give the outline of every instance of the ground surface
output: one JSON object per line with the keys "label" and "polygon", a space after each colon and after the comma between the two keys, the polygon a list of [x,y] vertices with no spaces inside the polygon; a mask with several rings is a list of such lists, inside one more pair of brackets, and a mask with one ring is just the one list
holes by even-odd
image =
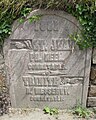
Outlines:
{"label": "ground surface", "polygon": [[0,117],[0,120],[96,120],[94,117],[94,119],[92,118],[87,119],[81,118],[77,118],[76,116],[72,115],[72,112],[67,110],[59,111],[59,114],[57,115],[52,115],[44,114],[43,110],[38,109],[34,109],[30,110],[24,109],[20,110],[22,109],[17,110],[15,109],[11,109],[9,112],[9,114],[4,115]]}

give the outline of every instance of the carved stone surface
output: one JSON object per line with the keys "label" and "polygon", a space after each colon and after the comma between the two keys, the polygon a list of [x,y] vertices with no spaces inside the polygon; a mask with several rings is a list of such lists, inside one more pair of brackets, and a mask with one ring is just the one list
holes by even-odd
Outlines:
{"label": "carved stone surface", "polygon": [[35,15],[41,15],[40,19],[31,23],[27,20],[22,24],[21,24],[17,27],[13,26],[13,32],[11,36],[5,42],[4,49],[5,55],[5,59],[7,75],[7,80],[9,85],[10,91],[11,102],[13,107],[36,107],[43,108],[46,106],[56,107],[61,108],[68,108],[73,107],[77,104],[80,103],[85,106],[86,104],[89,80],[89,76],[91,60],[91,50],[79,50],[78,46],[75,45],[73,41],[71,41],[69,35],[77,31],[79,31],[78,23],[75,18],[68,14],[64,12],[58,11],[50,11],[36,10],[31,13],[28,17],[28,18]]}

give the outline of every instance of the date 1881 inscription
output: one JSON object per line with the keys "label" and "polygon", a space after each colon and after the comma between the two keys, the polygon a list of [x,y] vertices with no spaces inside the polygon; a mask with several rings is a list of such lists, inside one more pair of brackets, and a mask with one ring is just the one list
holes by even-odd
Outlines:
{"label": "date 1881 inscription", "polygon": [[36,12],[32,12],[31,16],[35,14],[42,14],[42,16],[39,21],[35,21],[32,23],[28,23],[30,22],[26,21],[16,29],[10,37],[8,42],[5,43],[5,61],[7,68],[7,77],[9,81],[10,91],[11,102],[13,107],[37,107],[41,108],[45,106],[46,105],[54,107],[65,108],[74,107],[78,102],[84,104],[85,106],[86,102],[87,94],[88,85],[87,87],[88,81],[88,77],[90,65],[91,55],[86,51],[88,50],[84,51],[79,50],[79,48],[74,46],[74,42],[70,39],[69,35],[77,31],[78,31],[77,22],[74,17],[71,16],[66,14],[59,11],[34,11]]}

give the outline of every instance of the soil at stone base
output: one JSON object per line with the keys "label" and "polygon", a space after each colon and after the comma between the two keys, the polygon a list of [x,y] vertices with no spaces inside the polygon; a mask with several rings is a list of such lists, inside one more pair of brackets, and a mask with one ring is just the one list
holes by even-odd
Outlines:
{"label": "soil at stone base", "polygon": [[73,115],[72,116],[72,112],[68,110],[60,110],[58,115],[54,115],[44,114],[43,110],[37,109],[30,109],[32,110],[26,109],[17,109],[19,110],[15,109],[9,109],[9,113],[0,117],[0,120],[96,120],[96,118],[90,118],[86,119],[82,118],[79,118]]}

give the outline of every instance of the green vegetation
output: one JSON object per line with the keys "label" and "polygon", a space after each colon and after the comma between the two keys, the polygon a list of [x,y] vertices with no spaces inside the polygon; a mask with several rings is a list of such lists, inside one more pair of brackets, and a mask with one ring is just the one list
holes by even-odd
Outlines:
{"label": "green vegetation", "polygon": [[[81,31],[81,35],[75,34],[71,36],[72,40],[76,40],[75,41],[80,47],[82,49],[90,47],[96,47],[96,0],[0,0],[0,45],[3,45],[4,39],[8,37],[11,33],[11,28],[13,21],[19,18],[19,22],[22,23],[26,17],[32,10],[40,8],[46,9],[50,9],[61,10],[65,11],[71,14],[77,18],[77,20],[79,20],[82,30]],[[30,22],[37,20],[39,20],[39,17],[33,16],[34,17],[30,18]]]}
{"label": "green vegetation", "polygon": [[31,22],[35,22],[39,20],[40,20],[40,19],[42,15],[35,15],[29,18],[29,20],[30,24]]}
{"label": "green vegetation", "polygon": [[96,2],[95,0],[91,1],[87,0],[84,0],[84,2],[80,2],[80,3],[76,5],[76,10],[74,16],[76,16],[76,17],[79,21],[82,27],[81,34],[83,37],[83,39],[81,39],[81,37],[77,35],[75,36],[75,40],[77,36],[77,40],[76,41],[78,45],[82,48],[86,48],[94,46],[95,48],[96,46],[96,23],[95,25],[96,21]]}
{"label": "green vegetation", "polygon": [[87,118],[91,117],[92,113],[92,112],[88,110],[88,109],[83,107],[79,105],[78,107],[77,105],[73,112],[73,114],[74,114],[82,118]]}
{"label": "green vegetation", "polygon": [[54,108],[45,107],[43,111],[44,111],[45,114],[55,115],[58,114],[58,109]]}

